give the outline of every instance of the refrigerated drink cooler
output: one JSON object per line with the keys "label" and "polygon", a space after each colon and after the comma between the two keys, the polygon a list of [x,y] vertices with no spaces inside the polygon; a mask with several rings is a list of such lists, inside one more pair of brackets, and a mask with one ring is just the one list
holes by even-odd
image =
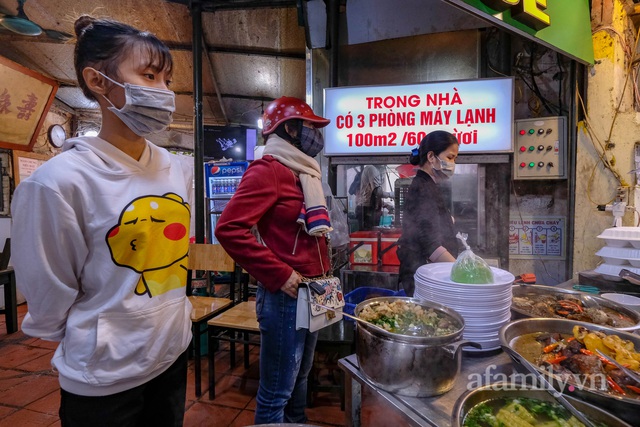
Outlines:
{"label": "refrigerated drink cooler", "polygon": [[211,243],[218,243],[215,237],[214,232],[217,221],[220,215],[232,197],[239,185],[243,174],[248,169],[249,162],[212,162],[204,164],[206,185],[206,206],[208,210],[207,214],[209,218],[207,222],[208,226],[206,231],[207,237]]}

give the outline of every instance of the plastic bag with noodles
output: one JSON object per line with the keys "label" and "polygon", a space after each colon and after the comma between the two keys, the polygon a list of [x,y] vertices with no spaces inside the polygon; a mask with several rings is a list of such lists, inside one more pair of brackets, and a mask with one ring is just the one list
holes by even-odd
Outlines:
{"label": "plastic bag with noodles", "polygon": [[452,268],[451,275],[451,280],[458,283],[475,284],[484,284],[493,283],[494,279],[493,274],[490,267],[485,260],[473,253],[467,242],[468,234],[457,233],[456,237],[461,240],[466,249],[458,256]]}

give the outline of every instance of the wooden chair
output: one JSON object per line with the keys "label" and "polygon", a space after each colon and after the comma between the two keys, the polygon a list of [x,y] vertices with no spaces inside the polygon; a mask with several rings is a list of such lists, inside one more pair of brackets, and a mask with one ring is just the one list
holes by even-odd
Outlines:
{"label": "wooden chair", "polygon": [[200,244],[195,243],[190,244],[189,257],[189,268],[193,271],[205,271],[205,276],[194,280],[204,280],[206,284],[206,288],[209,295],[213,295],[213,289],[209,272],[216,271],[231,272],[230,289],[230,298],[235,301],[235,292],[236,266],[234,261],[219,244]]}
{"label": "wooden chair", "polygon": [[[207,289],[212,290],[209,271],[229,271],[233,272],[231,281],[235,280],[235,263],[219,244],[190,244],[189,251],[189,262],[188,287],[189,299],[193,307],[191,314],[195,368],[195,392],[197,397],[201,397],[201,347],[200,338],[207,330],[202,331],[202,327],[208,320],[230,308],[234,302],[232,298],[222,298],[191,295],[192,278],[191,280],[192,271],[204,271]],[[232,282],[230,287],[232,296],[234,287]],[[213,353],[213,349],[209,346],[208,350],[209,354]]]}
{"label": "wooden chair", "polygon": [[6,238],[3,250],[0,256],[0,285],[2,285],[4,290],[4,303],[5,307],[0,312],[5,314],[7,334],[17,332],[18,328],[17,303],[17,298],[15,277],[15,273],[12,267],[8,267],[9,261],[11,256],[10,243],[10,238]]}
{"label": "wooden chair", "polygon": [[[230,354],[231,368],[235,367],[235,347],[236,343],[240,343],[244,345],[244,365],[247,370],[249,366],[249,345],[259,345],[259,341],[256,340],[250,341],[250,335],[260,334],[259,326],[256,313],[256,301],[244,301],[225,311],[221,314],[208,321],[208,346],[210,350],[208,355],[209,365],[209,400],[215,399],[215,372],[214,353],[211,349],[216,347],[219,340],[229,341],[230,345]],[[236,333],[241,337],[236,339]]]}

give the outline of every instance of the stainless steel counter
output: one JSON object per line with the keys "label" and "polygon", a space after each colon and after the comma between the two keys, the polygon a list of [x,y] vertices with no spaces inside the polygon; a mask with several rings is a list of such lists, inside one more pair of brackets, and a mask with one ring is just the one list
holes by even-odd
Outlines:
{"label": "stainless steel counter", "polygon": [[[340,359],[338,363],[345,374],[345,406],[346,426],[351,427],[361,427],[361,413],[363,387],[382,400],[389,408],[404,418],[407,426],[420,426],[451,427],[451,416],[455,402],[465,391],[490,383],[500,381],[510,381],[509,377],[518,372],[508,356],[499,349],[498,353],[494,352],[486,355],[463,353],[462,366],[452,390],[440,396],[425,398],[412,398],[386,392],[378,388],[366,378],[361,371],[355,354]],[[571,289],[576,282],[574,279],[556,285],[560,288]]]}
{"label": "stainless steel counter", "polygon": [[361,421],[362,387],[366,388],[388,405],[389,409],[404,417],[408,426],[423,426],[446,427],[451,426],[451,416],[455,402],[466,391],[482,385],[500,380],[508,381],[509,376],[517,372],[506,354],[501,351],[484,357],[463,355],[461,371],[457,377],[453,389],[443,395],[426,398],[412,398],[389,393],[374,386],[361,372],[355,354],[340,359],[338,363],[345,374],[345,405],[346,427],[360,427]]}

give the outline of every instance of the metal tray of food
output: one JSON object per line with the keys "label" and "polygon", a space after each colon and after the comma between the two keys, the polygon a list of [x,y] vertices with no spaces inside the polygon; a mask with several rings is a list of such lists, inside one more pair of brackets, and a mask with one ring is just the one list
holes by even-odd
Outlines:
{"label": "metal tray of food", "polygon": [[[490,402],[506,398],[517,398],[534,399],[539,401],[555,403],[560,405],[551,394],[544,390],[536,389],[531,385],[521,384],[514,384],[506,382],[502,383],[498,382],[479,387],[475,389],[465,392],[456,402],[452,416],[452,427],[462,427],[467,414],[476,406],[485,402]],[[571,404],[585,415],[591,420],[605,425],[609,427],[629,427],[630,425],[603,409],[589,403],[571,397],[567,397]]]}
{"label": "metal tray of food", "polygon": [[640,328],[640,313],[628,307],[606,299],[572,290],[538,285],[513,285],[512,290],[512,301],[511,310],[514,319],[535,317],[540,318],[554,318],[588,322],[601,326],[611,327],[623,331],[634,331]]}
{"label": "metal tray of food", "polygon": [[[533,318],[518,320],[504,326],[500,332],[500,341],[502,346],[512,350],[536,366],[552,383],[554,387],[566,396],[579,398],[606,409],[635,426],[640,426],[640,394],[627,388],[625,396],[615,392],[612,386],[600,383],[594,385],[589,378],[597,378],[595,371],[575,372],[575,365],[571,362],[563,360],[559,362],[545,363],[540,363],[545,354],[552,355],[546,351],[545,343],[533,339],[531,334],[561,334],[570,338],[574,336],[574,327],[582,327],[591,332],[597,332],[609,336],[615,335],[628,344],[632,343],[636,350],[640,349],[640,336],[615,329],[583,322],[574,321],[563,319],[552,319]],[[597,367],[603,371],[602,377],[621,378],[609,369]],[[521,367],[524,373],[528,371],[521,365],[520,361],[514,358],[515,365]],[[640,390],[640,384],[630,384]],[[593,354],[588,357],[600,359],[597,355]],[[574,344],[580,340],[573,339]],[[581,350],[575,354],[583,354]],[[588,366],[583,360],[584,366]],[[621,386],[626,388],[627,384]]]}

